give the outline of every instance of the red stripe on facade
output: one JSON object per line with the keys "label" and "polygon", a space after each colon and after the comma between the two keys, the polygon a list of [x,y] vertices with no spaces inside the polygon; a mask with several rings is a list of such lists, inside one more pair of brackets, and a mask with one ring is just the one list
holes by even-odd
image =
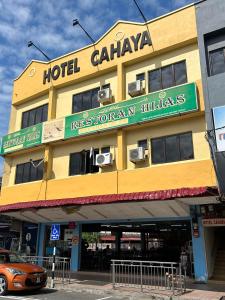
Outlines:
{"label": "red stripe on facade", "polygon": [[216,187],[200,187],[196,188],[186,188],[166,190],[158,191],[146,192],[128,193],[120,194],[98,195],[82,197],[70,198],[65,199],[43,200],[37,201],[23,202],[11,204],[0,206],[0,212],[6,212],[16,210],[34,208],[40,208],[53,207],[64,206],[73,204],[76,205],[99,204],[103,204],[120,202],[129,201],[151,201],[168,200],[176,198],[195,197],[218,196],[218,191]]}

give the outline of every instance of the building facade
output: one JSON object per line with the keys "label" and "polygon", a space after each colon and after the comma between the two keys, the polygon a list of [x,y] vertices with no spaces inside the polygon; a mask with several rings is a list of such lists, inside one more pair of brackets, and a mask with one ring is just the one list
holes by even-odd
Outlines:
{"label": "building facade", "polygon": [[[191,5],[143,24],[119,21],[102,36],[96,43],[48,62],[32,61],[14,82],[9,134],[2,139],[1,153],[5,159],[4,173],[2,187],[0,212],[28,222],[36,222],[39,227],[37,237],[37,255],[51,255],[53,245],[50,239],[51,224],[61,224],[61,237],[57,244],[58,255],[71,257],[73,270],[106,270],[109,266],[111,257],[179,261],[181,252],[185,250],[188,256],[188,273],[195,276],[196,280],[206,282],[211,275],[211,252],[210,235],[205,234],[202,222],[201,205],[209,206],[217,202],[216,180],[208,144],[205,138],[206,124],[197,33],[195,5]],[[103,233],[111,234],[111,240],[114,244],[109,255],[102,250],[89,251],[85,234]],[[129,234],[138,245],[134,246]],[[123,245],[124,239],[128,245]]]}
{"label": "building facade", "polygon": [[205,114],[207,130],[207,138],[211,152],[211,156],[213,160],[220,196],[220,202],[209,209],[207,206],[203,206],[202,210],[204,229],[205,234],[210,237],[210,242],[213,246],[214,251],[210,254],[211,249],[206,248],[208,255],[212,257],[210,273],[215,273],[217,278],[221,279],[225,279],[225,266],[222,265],[225,258],[225,245],[221,238],[224,234],[224,219],[225,215],[224,206],[224,195],[225,191],[224,184],[225,180],[224,173],[225,164],[224,151],[224,139],[225,125],[224,121],[225,109],[225,101],[223,96],[225,92],[224,79],[225,81],[225,57],[224,53],[225,45],[225,22],[224,17],[225,5],[224,1],[217,0],[215,1],[208,0],[200,2],[196,6],[196,17],[201,67],[203,88],[205,104]]}

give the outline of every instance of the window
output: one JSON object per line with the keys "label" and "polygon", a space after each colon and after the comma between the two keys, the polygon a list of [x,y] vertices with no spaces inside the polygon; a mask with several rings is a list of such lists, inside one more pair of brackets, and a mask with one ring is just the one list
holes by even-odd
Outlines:
{"label": "window", "polygon": [[209,52],[209,56],[210,70],[210,75],[212,76],[217,74],[224,73],[225,71],[225,48],[221,48],[221,49],[214,50]]}
{"label": "window", "polygon": [[[30,162],[19,164],[16,166],[16,173],[15,184],[17,184],[35,181],[40,180],[43,178],[43,162],[40,161],[42,160],[35,160],[37,161],[33,161],[33,164]],[[36,167],[33,166],[38,166]]]}
{"label": "window", "polygon": [[136,76],[136,80],[141,80],[141,81],[145,80],[145,73],[140,73],[142,74],[137,74]]}
{"label": "window", "polygon": [[186,65],[185,61],[180,61],[182,62],[175,63],[165,67],[151,71],[150,70],[148,74],[149,80],[149,92],[152,92],[178,85],[182,84],[187,82]]}
{"label": "window", "polygon": [[25,112],[23,112],[22,117],[22,122],[21,129],[26,128],[30,126],[36,125],[36,124],[47,121],[48,113],[48,104],[46,104]]}
{"label": "window", "polygon": [[208,74],[209,76],[213,76],[218,74],[225,73],[225,28],[221,28],[221,29],[211,32],[205,35],[204,36],[205,49],[206,57],[207,68]]}
{"label": "window", "polygon": [[83,150],[83,151],[70,154],[70,158],[69,175],[75,175],[82,174],[95,173],[99,171],[99,167],[95,165],[95,160],[96,156],[99,152],[99,150],[98,149],[94,149],[92,152],[92,154],[90,150]]}
{"label": "window", "polygon": [[192,137],[192,133],[188,132],[188,133],[173,135],[159,138],[155,138],[151,140],[151,149],[152,163],[154,164],[174,162],[177,161],[193,159],[194,157]]}
{"label": "window", "polygon": [[105,146],[107,147],[103,147],[101,148],[101,152],[102,154],[106,153],[110,153],[110,146]]}
{"label": "window", "polygon": [[98,101],[98,94],[99,88],[96,88],[85,92],[74,95],[73,94],[72,112],[73,113],[75,113],[87,110],[101,106],[100,105],[100,103]]}
{"label": "window", "polygon": [[102,85],[102,89],[106,89],[110,88],[110,83]]}
{"label": "window", "polygon": [[143,147],[146,151],[148,148],[148,144],[147,139],[143,139],[145,140],[139,140],[138,143],[138,147]]}

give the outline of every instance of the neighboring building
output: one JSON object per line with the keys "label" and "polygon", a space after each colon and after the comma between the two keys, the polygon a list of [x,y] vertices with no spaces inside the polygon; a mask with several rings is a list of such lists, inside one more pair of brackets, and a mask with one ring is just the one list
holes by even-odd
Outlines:
{"label": "neighboring building", "polygon": [[206,254],[209,261],[208,263],[209,267],[208,271],[210,277],[213,273],[217,279],[225,279],[225,266],[221,262],[225,260],[225,244],[224,240],[225,228],[225,207],[224,203],[225,197],[225,111],[225,31],[225,20],[224,16],[225,10],[225,2],[222,0],[209,0],[201,2],[196,5],[196,10],[198,38],[202,75],[204,97],[205,103],[205,114],[207,126],[207,137],[210,147],[217,179],[220,195],[219,199],[222,203],[212,206],[203,206],[201,209],[203,217],[204,229],[206,239]]}
{"label": "neighboring building", "polygon": [[[28,222],[38,223],[37,250],[38,255],[51,255],[53,243],[49,241],[51,224],[61,224],[61,237],[57,244],[57,255],[72,257],[72,270],[89,269],[101,270],[108,268],[112,257],[178,261],[184,247],[188,253],[188,274],[194,274],[197,281],[207,281],[209,272],[209,263],[205,248],[205,239],[199,205],[216,203],[218,194],[208,144],[205,138],[205,109],[203,97],[194,5],[190,5],[144,24],[119,21],[96,43],[48,62],[32,61],[15,81],[14,85],[9,134],[3,138],[2,150],[5,160],[5,168],[1,198],[0,212]],[[88,251],[88,245],[82,238],[82,232],[104,232],[112,232],[114,246],[109,253],[103,251],[98,253]],[[140,235],[140,247],[122,249],[121,244],[125,235],[133,232]]]}

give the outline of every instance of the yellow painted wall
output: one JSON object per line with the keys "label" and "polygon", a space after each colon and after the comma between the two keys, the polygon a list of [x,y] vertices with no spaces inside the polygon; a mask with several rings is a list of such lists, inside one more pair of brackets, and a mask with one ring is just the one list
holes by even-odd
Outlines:
{"label": "yellow painted wall", "polygon": [[[194,160],[201,160],[210,159],[210,154],[208,144],[205,138],[205,123],[204,116],[189,119],[185,119],[181,116],[179,121],[173,122],[165,122],[158,126],[153,123],[147,127],[143,128],[139,127],[139,129],[135,130],[130,130],[126,132],[127,153],[129,153],[129,150],[133,149],[137,147],[137,141],[145,139],[149,140],[148,141],[149,149],[151,150],[151,146],[150,140],[153,138],[176,134],[179,133],[192,132],[194,153]],[[129,155],[127,155],[127,169],[136,169],[145,166],[145,167],[151,165],[151,152],[149,150],[149,158],[146,163],[135,164],[129,161]],[[183,162],[174,162],[176,163],[165,164],[169,169],[172,164],[180,164]]]}
{"label": "yellow painted wall", "polygon": [[106,74],[92,79],[68,86],[69,87],[62,88],[57,90],[57,95],[56,118],[58,118],[66,116],[72,114],[72,99],[74,94],[76,94],[96,88],[103,86],[101,85],[109,84],[112,91],[112,94],[115,99],[117,99],[117,73],[115,72],[111,72]]}
{"label": "yellow painted wall", "polygon": [[169,52],[146,60],[138,63],[131,66],[126,66],[126,99],[131,98],[128,93],[128,83],[132,82],[136,80],[136,75],[141,73],[145,73],[146,83],[146,92],[149,93],[148,88],[148,71],[149,71],[169,65],[173,63],[185,60],[186,61],[187,77],[188,82],[194,82],[201,78],[201,74],[199,57],[199,53],[198,49],[197,44],[193,44],[187,46],[180,49],[173,50]]}
{"label": "yellow painted wall", "polygon": [[[205,129],[204,110],[200,69],[195,18],[195,10],[192,6],[149,22],[149,27],[153,45],[108,62],[104,62],[98,67],[93,67],[89,60],[94,49],[92,45],[78,51],[66,55],[48,63],[40,62],[32,62],[14,82],[13,103],[10,125],[10,132],[20,129],[22,112],[46,103],[50,101],[49,119],[56,117],[57,118],[71,114],[72,110],[72,95],[105,84],[110,83],[116,101],[120,101],[130,97],[127,93],[127,84],[135,80],[137,73],[147,72],[153,69],[186,59],[188,82],[197,82],[200,107],[199,111],[180,117],[169,118],[121,129],[56,143],[46,147],[45,154],[48,158],[48,168],[49,180],[23,184],[14,185],[16,164],[27,162],[30,158],[34,160],[44,157],[44,150],[31,151],[26,149],[23,154],[15,154],[7,157],[6,172],[3,179],[4,184],[1,195],[0,205],[19,202],[77,197],[91,195],[137,192],[186,187],[212,186],[216,185],[215,177],[207,143],[204,138]],[[193,130],[194,160],[151,166],[151,157],[144,163],[135,165],[129,161],[127,153],[138,145],[136,141],[147,138],[150,144],[150,138],[179,133]],[[68,176],[69,168],[69,154],[85,149],[105,147],[110,145],[114,155],[115,161],[113,167],[106,168],[95,174]],[[79,59],[80,72],[57,80],[43,86],[43,72],[56,64],[60,64],[76,57]],[[115,42],[115,37],[118,32],[122,32],[125,38],[147,29],[145,25],[126,22],[119,22],[96,43],[95,48],[100,49]],[[126,93],[122,92],[126,86]]]}
{"label": "yellow painted wall", "polygon": [[[148,23],[148,27],[150,32],[153,46],[151,47],[145,47],[141,50],[130,53],[115,59],[108,62],[105,62],[97,67],[92,66],[90,58],[94,49],[93,44],[85,48],[56,59],[50,62],[51,63],[33,61],[15,81],[14,83],[13,100],[13,104],[18,104],[38,95],[43,94],[52,85],[59,87],[63,85],[73,84],[74,82],[92,78],[97,76],[111,68],[115,68],[119,63],[123,63],[135,61],[153,56],[159,55],[160,52],[166,52],[172,49],[180,47],[183,45],[190,44],[197,40],[197,36],[195,16],[195,10],[194,5],[163,17],[153,20]],[[96,43],[95,48],[99,50],[103,47],[114,43],[118,32],[122,32],[125,38],[146,30],[145,24],[126,22],[118,22]],[[61,77],[56,81],[43,85],[43,72],[56,64],[60,64],[73,58],[78,58],[79,64],[81,71],[70,76]]]}
{"label": "yellow painted wall", "polygon": [[[65,178],[69,176],[69,157],[70,153],[79,152],[83,150],[90,150],[92,146],[96,149],[99,149],[103,147],[110,146],[110,150],[114,155],[115,160],[116,158],[117,147],[116,142],[116,135],[109,134],[111,135],[106,135],[100,136],[96,139],[96,137],[87,137],[78,142],[76,141],[58,146],[53,148],[53,159],[52,178]],[[116,167],[116,162],[110,167],[100,170],[102,173],[115,171]],[[84,177],[93,176],[93,174],[89,174]],[[85,175],[77,175],[78,177],[81,176],[83,177]]]}

